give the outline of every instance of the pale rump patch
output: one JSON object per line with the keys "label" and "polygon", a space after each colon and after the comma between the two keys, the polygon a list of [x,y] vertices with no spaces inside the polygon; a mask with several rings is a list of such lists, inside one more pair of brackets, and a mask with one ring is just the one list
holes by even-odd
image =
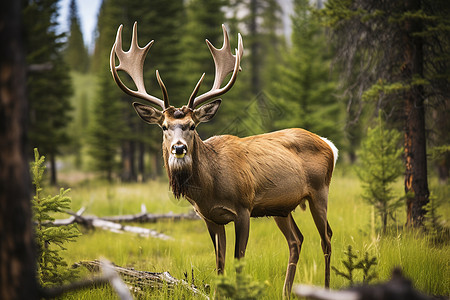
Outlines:
{"label": "pale rump patch", "polygon": [[338,157],[338,150],[336,146],[329,140],[327,138],[321,137],[321,139],[327,143],[330,147],[332,149],[334,161],[334,165],[335,167]]}

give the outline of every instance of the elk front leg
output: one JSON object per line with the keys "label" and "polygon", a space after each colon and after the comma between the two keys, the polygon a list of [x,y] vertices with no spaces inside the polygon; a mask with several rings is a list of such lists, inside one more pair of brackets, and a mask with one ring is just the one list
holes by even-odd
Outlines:
{"label": "elk front leg", "polygon": [[235,234],[236,238],[235,249],[235,258],[238,259],[244,257],[247,244],[249,235],[250,217],[250,212],[246,210],[241,212],[237,215],[235,222]]}
{"label": "elk front leg", "polygon": [[226,238],[225,229],[224,225],[220,225],[207,220],[205,220],[210,236],[214,245],[216,257],[216,266],[218,274],[223,274],[224,270],[225,261],[226,247]]}

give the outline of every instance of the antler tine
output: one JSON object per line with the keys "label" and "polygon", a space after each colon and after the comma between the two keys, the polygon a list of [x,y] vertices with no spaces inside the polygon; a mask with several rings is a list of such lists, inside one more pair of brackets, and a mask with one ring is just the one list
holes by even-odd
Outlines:
{"label": "antler tine", "polygon": [[169,103],[169,99],[168,95],[167,90],[159,74],[159,72],[160,71],[156,70],[156,75],[158,83],[162,91],[163,95],[164,103],[164,107],[167,108],[171,105]]}
{"label": "antler tine", "polygon": [[[235,49],[235,55],[232,55],[228,34],[224,25],[222,25],[224,40],[221,50],[216,48],[207,40],[206,41],[214,60],[215,66],[215,78],[211,90],[197,97],[196,98],[200,85],[203,80],[204,74],[197,84],[188,102],[188,107],[193,109],[194,108],[209,100],[219,96],[227,92],[233,85],[236,79],[238,71],[241,71],[240,60],[243,54],[243,44],[241,35],[238,33],[238,49]],[[221,88],[223,81],[230,72],[233,73],[229,81],[225,86]]]}
{"label": "antler tine", "polygon": [[[110,62],[110,66],[113,77],[116,83],[123,91],[129,95],[145,100],[162,108],[163,110],[169,107],[169,102],[166,89],[157,70],[157,76],[158,82],[162,90],[164,98],[164,101],[154,96],[150,95],[146,92],[143,76],[143,65],[147,54],[154,41],[150,41],[147,45],[142,48],[138,46],[137,37],[137,22],[135,22],[133,28],[132,39],[130,49],[126,52],[123,51],[122,44],[122,33],[123,25],[120,25],[117,32],[116,39],[111,51]],[[128,88],[121,80],[117,72],[119,70],[124,71],[131,77],[137,88],[137,92]],[[119,65],[115,66],[115,56],[117,56],[119,60]]]}

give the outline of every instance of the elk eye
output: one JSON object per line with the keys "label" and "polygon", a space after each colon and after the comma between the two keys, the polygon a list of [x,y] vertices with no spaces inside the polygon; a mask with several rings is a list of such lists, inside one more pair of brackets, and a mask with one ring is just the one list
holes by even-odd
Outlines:
{"label": "elk eye", "polygon": [[192,125],[190,128],[191,132],[193,130],[195,130],[195,125]]}
{"label": "elk eye", "polygon": [[167,128],[164,124],[162,127],[162,130],[166,131],[167,129]]}

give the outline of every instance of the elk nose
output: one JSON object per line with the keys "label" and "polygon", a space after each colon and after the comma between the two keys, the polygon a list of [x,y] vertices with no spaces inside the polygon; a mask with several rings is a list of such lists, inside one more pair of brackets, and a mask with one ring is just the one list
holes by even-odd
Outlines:
{"label": "elk nose", "polygon": [[187,152],[187,148],[186,145],[182,144],[180,145],[174,145],[172,151],[173,154],[178,158],[183,158]]}

